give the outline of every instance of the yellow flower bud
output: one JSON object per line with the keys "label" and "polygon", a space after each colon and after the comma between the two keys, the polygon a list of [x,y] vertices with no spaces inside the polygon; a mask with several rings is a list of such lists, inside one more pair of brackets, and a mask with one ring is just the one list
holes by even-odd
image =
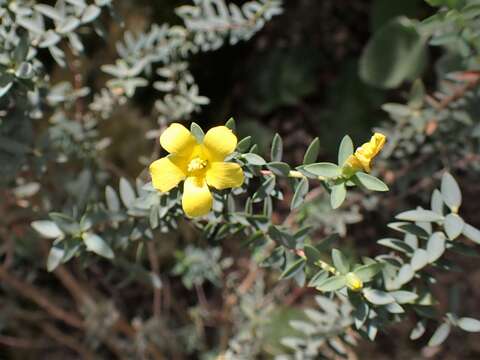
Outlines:
{"label": "yellow flower bud", "polygon": [[361,279],[354,273],[352,272],[350,272],[345,275],[346,280],[346,284],[349,289],[356,292],[361,290],[363,287],[363,283]]}
{"label": "yellow flower bud", "polygon": [[342,172],[345,176],[349,177],[359,171],[371,172],[371,164],[373,160],[378,154],[382,149],[386,141],[386,136],[380,133],[375,133],[371,138],[369,142],[365,143],[356,150],[354,154],[350,155],[343,166]]}

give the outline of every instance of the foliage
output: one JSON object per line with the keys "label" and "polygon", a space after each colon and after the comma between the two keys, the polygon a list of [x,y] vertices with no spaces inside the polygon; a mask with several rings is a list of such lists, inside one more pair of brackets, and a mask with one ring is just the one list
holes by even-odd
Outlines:
{"label": "foliage", "polygon": [[[480,233],[468,211],[472,201],[469,187],[459,186],[478,175],[480,126],[477,119],[479,94],[479,1],[427,1],[431,16],[420,20],[401,15],[381,22],[362,51],[357,74],[370,87],[401,90],[381,107],[390,117],[376,128],[373,137],[358,148],[347,134],[341,140],[333,163],[315,133],[293,157],[290,134],[283,130],[257,145],[249,118],[216,119],[213,129],[221,132],[209,145],[209,132],[190,119],[213,104],[196,81],[195,60],[207,53],[255,39],[255,34],[279,20],[285,4],[280,0],[252,0],[239,3],[222,0],[198,0],[176,7],[177,22],[159,24],[149,21],[142,31],[123,28],[114,59],[98,64],[103,77],[95,84],[85,78],[82,69],[92,41],[111,42],[109,27],[122,25],[116,4],[107,0],[58,0],[54,4],[28,0],[0,0],[0,167],[2,263],[0,277],[3,310],[0,323],[0,343],[49,356],[48,346],[27,339],[38,333],[64,349],[66,356],[118,358],[286,359],[349,358],[363,338],[376,342],[380,333],[399,326],[410,326],[410,340],[422,340],[427,347],[441,346],[453,331],[480,332],[480,321],[455,301],[456,288],[449,289],[450,302],[438,294],[445,274],[461,273],[464,259],[477,255]],[[264,118],[276,110],[298,106],[315,91],[318,53],[296,47],[294,52],[277,49],[261,56],[264,62],[252,75],[245,107]],[[128,149],[128,162],[139,162],[145,170],[135,179],[106,153],[119,141],[107,128],[146,93],[156,94],[143,110],[152,116],[144,137],[134,142],[151,144],[151,155],[143,157],[137,149]],[[187,192],[194,203],[200,198],[192,192],[207,191],[208,213],[186,212]],[[367,238],[378,238],[372,252],[350,242],[364,227]],[[157,159],[171,163],[170,171],[145,169]],[[214,164],[236,170],[234,181],[232,173],[213,172]],[[429,56],[429,47],[438,47],[435,56]],[[171,154],[161,158],[161,146]],[[192,185],[191,179],[200,180],[203,186]],[[63,70],[68,79],[57,80]],[[158,181],[168,184],[164,192]],[[189,130],[178,124],[189,122]]]}

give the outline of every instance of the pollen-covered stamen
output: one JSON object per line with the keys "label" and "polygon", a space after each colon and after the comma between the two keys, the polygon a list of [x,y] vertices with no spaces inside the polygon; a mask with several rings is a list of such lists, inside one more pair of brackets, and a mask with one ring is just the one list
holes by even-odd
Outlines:
{"label": "pollen-covered stamen", "polygon": [[198,157],[196,157],[190,161],[187,167],[188,172],[191,173],[199,171],[204,169],[207,165],[207,161],[202,159]]}

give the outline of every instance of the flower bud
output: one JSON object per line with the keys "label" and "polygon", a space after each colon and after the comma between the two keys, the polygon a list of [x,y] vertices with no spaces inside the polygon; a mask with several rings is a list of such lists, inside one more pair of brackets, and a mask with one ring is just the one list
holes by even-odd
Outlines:
{"label": "flower bud", "polygon": [[361,279],[354,273],[352,272],[350,272],[345,275],[346,280],[346,284],[349,289],[356,292],[361,290],[363,287],[363,283]]}

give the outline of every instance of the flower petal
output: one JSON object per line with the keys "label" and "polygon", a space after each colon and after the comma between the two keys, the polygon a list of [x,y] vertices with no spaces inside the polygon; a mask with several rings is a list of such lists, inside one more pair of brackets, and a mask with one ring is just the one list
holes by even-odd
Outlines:
{"label": "flower petal", "polygon": [[149,168],[152,180],[152,184],[154,188],[163,192],[166,192],[172,189],[178,185],[180,181],[184,180],[186,176],[185,165],[185,161],[181,158],[170,155],[154,161]]}
{"label": "flower petal", "polygon": [[184,190],[182,198],[182,205],[183,209],[187,216],[192,217],[196,217],[200,216],[205,215],[211,210],[212,206],[213,198],[207,185],[206,181],[204,177],[188,177],[185,181],[184,186]]}
{"label": "flower petal", "polygon": [[167,151],[172,154],[178,154],[183,156],[187,156],[193,151],[196,141],[194,137],[187,128],[182,125],[178,123],[173,123],[160,135],[160,143],[163,148]]}
{"label": "flower petal", "polygon": [[211,128],[205,135],[203,142],[204,149],[211,162],[222,161],[229,155],[234,151],[237,145],[237,138],[231,129],[230,129],[225,126],[216,126],[218,127]]}
{"label": "flower petal", "polygon": [[211,186],[219,190],[230,188],[238,187],[242,185],[244,180],[244,177],[242,169],[239,164],[235,163],[227,162],[215,162],[211,164],[211,166],[206,173],[206,180],[209,186]]}

